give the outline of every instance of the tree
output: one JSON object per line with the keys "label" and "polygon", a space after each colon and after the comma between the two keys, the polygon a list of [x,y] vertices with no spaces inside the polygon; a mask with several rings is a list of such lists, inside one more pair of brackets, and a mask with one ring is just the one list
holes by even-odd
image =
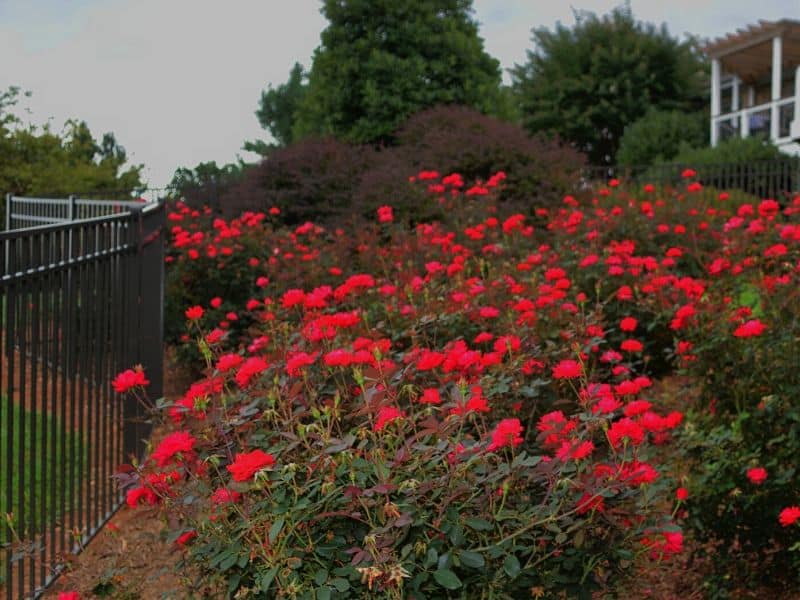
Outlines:
{"label": "tree", "polygon": [[141,178],[142,165],[126,166],[127,156],[124,148],[117,143],[113,134],[107,132],[98,145],[85,121],[68,120],[61,133],[54,133],[48,125],[40,127],[24,123],[13,111],[20,94],[19,88],[11,87],[0,95],[0,192],[10,192],[16,195],[65,196],[70,194],[128,196],[144,187]]}
{"label": "tree", "polygon": [[474,107],[485,113],[493,113],[506,104],[501,99],[499,62],[484,51],[477,24],[472,18],[472,0],[324,0],[322,11],[329,21],[314,55],[307,90],[298,110],[292,137],[311,135],[332,135],[356,142],[390,141],[392,132],[410,115],[422,109],[440,104],[462,104]]}
{"label": "tree", "polygon": [[[302,64],[296,62],[291,71],[287,82],[275,88],[270,85],[268,89],[262,93],[256,115],[263,129],[267,130],[277,142],[277,146],[288,146],[294,139],[293,130],[295,125],[297,109],[302,102],[307,90],[306,75]],[[259,141],[245,143],[245,149],[257,152],[263,155],[271,146]]]}
{"label": "tree", "polygon": [[616,157],[616,164],[628,166],[646,166],[673,159],[679,152],[683,144],[692,147],[700,147],[708,143],[708,121],[702,112],[666,111],[651,107],[646,114],[625,128]]}
{"label": "tree", "polygon": [[183,199],[192,206],[209,205],[219,210],[219,199],[222,194],[240,181],[249,166],[240,160],[235,164],[231,163],[219,167],[215,161],[201,162],[193,169],[179,167],[175,172],[169,185],[171,197]]}
{"label": "tree", "polygon": [[532,30],[534,50],[528,52],[528,62],[512,69],[513,86],[516,92],[524,125],[532,132],[542,131],[557,134],[587,154],[594,164],[608,164],[614,159],[625,127],[644,115],[650,107],[668,110],[700,110],[705,104],[705,67],[695,39],[680,41],[671,37],[664,25],[660,27],[636,21],[629,7],[621,7],[600,18],[591,13],[578,13],[576,26],[571,29],[559,24],[553,32],[543,28]]}

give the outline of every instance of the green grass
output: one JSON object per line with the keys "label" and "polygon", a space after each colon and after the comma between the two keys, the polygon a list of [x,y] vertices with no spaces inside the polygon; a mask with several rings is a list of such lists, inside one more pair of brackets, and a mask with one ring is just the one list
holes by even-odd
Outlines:
{"label": "green grass", "polygon": [[[69,461],[72,456],[78,457],[82,451],[84,464],[87,456],[86,447],[81,448],[80,440],[77,434],[71,431],[62,431],[62,422],[49,414],[27,412],[16,404],[9,405],[6,398],[2,396],[0,410],[0,543],[4,543],[7,533],[4,526],[5,515],[10,512],[14,514],[13,526],[20,535],[31,527],[33,516],[37,530],[50,523],[40,523],[43,501],[46,519],[61,516],[62,486],[65,492],[64,504],[66,511],[70,509],[73,492],[77,487],[80,477],[76,467],[74,472],[70,474]],[[12,502],[8,507],[6,493],[8,456],[7,447],[9,436],[9,407],[13,412],[13,438],[11,480]],[[20,462],[19,436],[21,419],[24,419],[24,459]],[[44,474],[42,467],[42,437],[46,433],[47,452],[44,458]],[[19,495],[21,483],[24,512],[24,520],[20,522],[20,500]],[[55,453],[50,447],[54,427],[56,434]],[[66,451],[66,469],[62,469],[62,446]],[[30,491],[31,477],[34,482],[34,494]],[[36,434],[35,445],[32,439],[34,430]]]}

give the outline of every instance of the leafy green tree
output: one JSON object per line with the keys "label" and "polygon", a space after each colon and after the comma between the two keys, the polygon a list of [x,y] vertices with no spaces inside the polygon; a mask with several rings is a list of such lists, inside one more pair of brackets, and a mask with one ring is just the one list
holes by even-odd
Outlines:
{"label": "leafy green tree", "polygon": [[293,128],[293,138],[310,135],[332,135],[356,142],[390,141],[392,132],[410,115],[422,109],[440,104],[462,104],[476,108],[485,113],[495,113],[507,105],[500,93],[501,76],[498,61],[484,51],[477,24],[472,17],[472,0],[324,0],[322,12],[330,23],[321,35],[321,44],[315,51],[306,92],[297,114],[297,120]]}
{"label": "leafy green tree", "polygon": [[[293,131],[298,107],[302,102],[307,91],[306,74],[302,64],[296,62],[291,71],[287,82],[275,88],[270,85],[268,89],[262,92],[256,115],[262,127],[270,133],[280,147],[289,145],[294,139]],[[244,149],[256,152],[263,155],[267,154],[272,146],[259,140],[254,142],[246,142]]]}
{"label": "leafy green tree", "polygon": [[127,165],[127,155],[124,148],[118,144],[113,134],[107,133],[98,144],[85,121],[69,120],[60,133],[54,133],[49,126],[39,127],[24,123],[13,111],[20,94],[19,88],[11,87],[0,95],[0,192],[10,192],[16,195],[45,196],[64,196],[75,193],[88,196],[107,195],[125,197],[144,187],[141,178],[142,165]]}
{"label": "leafy green tree", "polygon": [[534,50],[528,52],[528,61],[512,70],[513,85],[516,90],[524,125],[532,132],[542,131],[557,134],[587,154],[594,164],[607,164],[614,160],[625,127],[644,115],[650,107],[666,110],[700,110],[706,105],[704,62],[695,39],[680,41],[670,36],[666,28],[636,21],[629,7],[619,7],[601,18],[591,13],[578,13],[575,28],[567,28],[559,23],[553,32],[543,28],[532,30]]}
{"label": "leafy green tree", "polygon": [[627,166],[646,166],[675,159],[683,144],[693,147],[700,147],[708,144],[708,120],[702,112],[664,111],[651,107],[645,115],[625,128],[616,157],[617,164]]}

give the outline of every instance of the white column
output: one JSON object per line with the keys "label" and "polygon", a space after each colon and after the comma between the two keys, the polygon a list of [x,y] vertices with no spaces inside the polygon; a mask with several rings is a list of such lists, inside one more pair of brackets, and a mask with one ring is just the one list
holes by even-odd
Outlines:
{"label": "white column", "polygon": [[773,38],[772,57],[772,74],[771,99],[773,103],[771,107],[771,128],[770,136],[773,141],[779,137],[779,113],[778,106],[774,103],[781,98],[782,70],[782,38],[777,36]]}
{"label": "white column", "polygon": [[[731,112],[736,113],[740,108],[739,98],[740,86],[740,79],[734,74],[732,82],[732,89]],[[734,115],[733,122],[738,129],[741,135],[742,122],[744,119],[744,114]]]}
{"label": "white column", "polygon": [[711,66],[711,123],[710,140],[711,146],[717,146],[718,132],[717,124],[715,120],[720,113],[721,99],[721,90],[720,86],[721,74],[721,67],[719,59],[712,59]]}
{"label": "white column", "polygon": [[798,66],[795,73],[794,100],[794,111],[793,120],[790,127],[790,133],[794,139],[800,137],[800,66]]}

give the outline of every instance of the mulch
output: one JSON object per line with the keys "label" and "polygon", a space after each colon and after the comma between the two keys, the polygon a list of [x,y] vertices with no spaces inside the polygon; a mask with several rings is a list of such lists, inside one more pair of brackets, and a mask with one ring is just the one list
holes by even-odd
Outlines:
{"label": "mulch", "polygon": [[[124,504],[110,521],[108,525],[93,538],[80,554],[69,556],[63,573],[43,595],[44,599],[57,599],[59,592],[78,590],[82,598],[105,598],[117,600],[159,600],[193,598],[190,574],[179,567],[183,552],[175,544],[166,542],[167,528],[157,508],[143,508],[131,509]],[[172,352],[168,350],[165,354],[165,398],[174,400],[183,394],[191,382],[190,378],[178,368]],[[166,426],[154,432],[154,439],[161,437],[170,429]]]}

